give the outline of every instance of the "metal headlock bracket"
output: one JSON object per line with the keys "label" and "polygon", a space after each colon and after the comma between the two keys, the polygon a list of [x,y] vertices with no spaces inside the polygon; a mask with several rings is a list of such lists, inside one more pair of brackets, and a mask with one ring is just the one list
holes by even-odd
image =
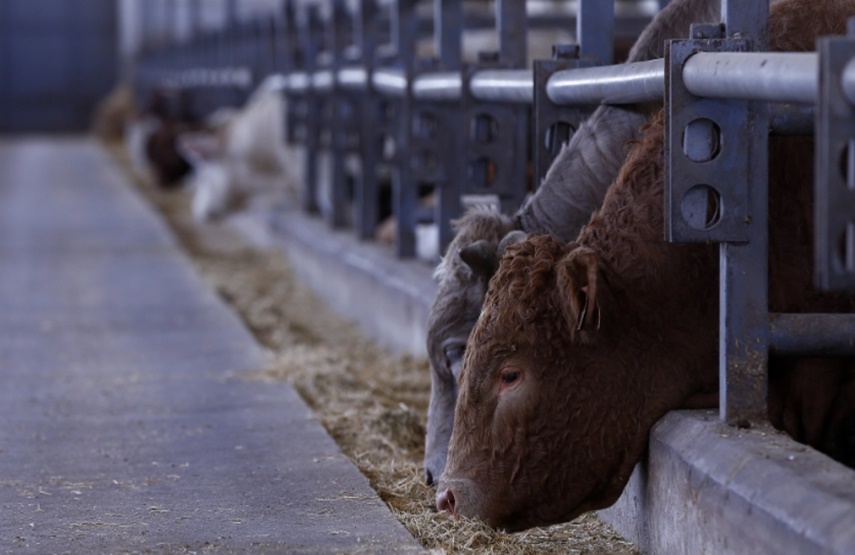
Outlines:
{"label": "metal headlock bracket", "polygon": [[768,118],[762,105],[739,100],[725,101],[695,97],[686,90],[682,77],[683,64],[694,53],[704,51],[737,51],[763,50],[768,36],[768,2],[739,3],[734,0],[723,0],[722,11],[725,26],[697,25],[692,27],[691,39],[671,41],[666,56],[666,180],[665,203],[666,239],[673,242],[721,242],[719,353],[720,375],[720,412],[723,420],[738,423],[765,418],[766,407],[769,322],[768,307]]}
{"label": "metal headlock bracket", "polygon": [[816,112],[815,205],[815,245],[814,249],[815,281],[818,287],[828,290],[855,289],[855,107],[844,91],[845,71],[855,57],[855,27],[851,19],[848,37],[823,37],[818,42],[819,64],[819,93]]}

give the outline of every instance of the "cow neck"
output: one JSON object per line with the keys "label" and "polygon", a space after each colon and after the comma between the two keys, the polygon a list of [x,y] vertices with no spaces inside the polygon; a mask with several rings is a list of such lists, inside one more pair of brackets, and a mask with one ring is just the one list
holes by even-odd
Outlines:
{"label": "cow neck", "polygon": [[711,364],[707,357],[715,356],[715,335],[701,330],[716,330],[717,304],[717,250],[715,245],[678,245],[664,241],[662,146],[663,136],[661,122],[654,122],[639,144],[634,146],[617,180],[608,192],[601,210],[593,215],[588,225],[580,234],[577,245],[588,247],[597,253],[609,287],[619,299],[622,325],[634,327],[641,333],[626,335],[621,342],[632,341],[649,356],[658,361],[668,360],[675,371],[680,372],[699,364],[705,366]]}
{"label": "cow neck", "polygon": [[[580,233],[578,244],[585,245],[599,254],[610,275],[636,296],[643,292],[645,298],[674,299],[683,291],[687,280],[697,280],[698,265],[712,264],[712,275],[716,276],[714,259],[708,258],[716,251],[707,246],[670,244],[664,241],[663,192],[664,128],[660,114],[647,128],[640,143],[634,145],[616,181],[610,188],[599,211],[593,215],[588,225]],[[703,275],[700,281],[710,281],[709,276]]]}

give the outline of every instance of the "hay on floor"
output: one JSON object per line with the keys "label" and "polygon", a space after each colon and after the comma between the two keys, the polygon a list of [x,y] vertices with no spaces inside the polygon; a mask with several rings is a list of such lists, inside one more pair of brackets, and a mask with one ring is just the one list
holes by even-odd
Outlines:
{"label": "hay on floor", "polygon": [[[478,522],[462,519],[455,522],[434,510],[434,491],[425,485],[421,475],[427,405],[430,393],[429,367],[426,361],[390,354],[365,337],[354,325],[335,316],[307,287],[297,282],[284,256],[277,251],[252,248],[237,235],[218,225],[199,225],[190,218],[189,196],[186,192],[162,193],[141,184],[141,189],[171,225],[206,281],[242,318],[261,344],[271,351],[271,364],[257,379],[290,380],[344,452],[356,464],[397,517],[425,547],[437,552],[531,554],[632,554],[640,551],[591,513],[571,523],[510,534],[495,531]],[[121,158],[122,150],[113,150]]]}

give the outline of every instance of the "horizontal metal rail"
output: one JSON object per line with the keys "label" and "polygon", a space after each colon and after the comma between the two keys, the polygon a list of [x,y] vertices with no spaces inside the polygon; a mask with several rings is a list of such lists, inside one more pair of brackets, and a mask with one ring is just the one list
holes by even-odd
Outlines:
{"label": "horizontal metal rail", "polygon": [[599,67],[558,71],[547,81],[547,94],[551,101],[560,105],[578,105],[606,103],[621,104],[650,101],[661,101],[664,96],[664,60],[659,59],[650,61]]}
{"label": "horizontal metal rail", "polygon": [[313,89],[322,92],[332,90],[334,83],[334,76],[332,71],[328,70],[315,71],[311,76],[311,84]]}
{"label": "horizontal metal rail", "polygon": [[477,99],[489,101],[500,101],[520,103],[532,103],[534,95],[533,75],[532,70],[482,70],[473,75],[470,83],[471,95]]}
{"label": "horizontal metal rail", "polygon": [[769,337],[770,353],[784,355],[850,356],[855,355],[855,314],[770,314]]}
{"label": "horizontal metal rail", "polygon": [[338,71],[337,76],[339,85],[343,88],[351,90],[364,90],[367,85],[368,79],[368,73],[364,67],[360,66],[352,66],[350,67],[345,67]]}
{"label": "horizontal metal rail", "polygon": [[[252,73],[248,68],[235,67],[231,68],[215,68],[205,69],[201,68],[186,70],[156,70],[149,72],[169,87],[199,88],[206,87],[237,87],[246,88],[252,86]],[[145,74],[145,69],[140,71]]]}
{"label": "horizontal metal rail", "polygon": [[[687,59],[683,69],[683,79],[688,90],[698,97],[736,99],[776,102],[814,103],[817,95],[818,59],[816,53],[712,53],[700,52]],[[663,100],[664,92],[664,60],[653,60],[646,62],[560,71],[551,77],[547,85],[547,94],[555,104],[594,104],[602,102],[616,104]],[[855,102],[855,65],[849,74],[844,76],[844,85],[851,93]]]}
{"label": "horizontal metal rail", "polygon": [[[475,73],[471,78],[470,87],[472,96],[480,100],[506,102],[531,103],[533,99],[533,76],[531,70],[482,70]],[[413,88],[413,94],[417,99],[447,101],[460,100],[462,92],[462,78],[460,72],[434,72],[420,75],[414,79]]]}
{"label": "horizontal metal rail", "polygon": [[413,85],[413,94],[417,99],[450,101],[452,100],[460,100],[462,92],[462,78],[460,72],[436,72],[417,76],[414,80]]}
{"label": "horizontal metal rail", "polygon": [[699,97],[778,102],[791,102],[814,103],[817,97],[818,81],[818,57],[816,53],[767,53],[763,52],[721,53],[702,53],[694,55],[687,60],[683,69],[683,80],[688,91]]}
{"label": "horizontal metal rail", "polygon": [[312,82],[310,74],[305,72],[294,72],[287,75],[287,82],[288,80],[287,89],[291,92],[303,92],[307,91],[311,88]]}
{"label": "horizontal metal rail", "polygon": [[[683,69],[683,79],[688,90],[696,96],[709,98],[738,99],[779,103],[813,104],[816,100],[818,85],[818,57],[816,53],[717,53],[700,52],[688,58]],[[557,105],[624,104],[662,100],[664,96],[665,76],[664,59],[643,62],[558,71],[547,82],[547,95]],[[377,91],[388,96],[403,96],[408,85],[403,69],[379,68],[370,73],[362,66],[349,66],[334,72],[328,69],[311,72],[295,72],[286,76],[288,91],[298,93],[310,90],[330,91],[336,83],[347,89],[356,90],[364,89],[370,79]],[[472,76],[470,86],[473,97],[480,100],[496,102],[531,103],[533,98],[533,78],[531,70],[504,70],[480,70]],[[241,68],[204,69],[196,68],[160,74],[171,82],[186,86],[225,85],[247,86],[251,80],[249,72]],[[413,93],[416,99],[450,101],[461,99],[462,77],[459,72],[435,72],[418,75],[413,81]],[[851,103],[855,104],[855,59],[847,65],[841,80],[843,91]]]}
{"label": "horizontal metal rail", "polygon": [[397,69],[377,69],[372,74],[371,78],[374,88],[379,92],[388,96],[404,96],[408,85],[407,78],[403,70]]}

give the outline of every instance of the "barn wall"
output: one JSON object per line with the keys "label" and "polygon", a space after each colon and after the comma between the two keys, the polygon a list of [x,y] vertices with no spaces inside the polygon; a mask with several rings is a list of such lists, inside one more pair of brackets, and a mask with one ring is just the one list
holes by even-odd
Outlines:
{"label": "barn wall", "polygon": [[0,83],[0,132],[32,132],[81,131],[88,127],[93,108],[115,83],[118,69],[117,48],[116,2],[112,0],[3,0],[0,4]]}

